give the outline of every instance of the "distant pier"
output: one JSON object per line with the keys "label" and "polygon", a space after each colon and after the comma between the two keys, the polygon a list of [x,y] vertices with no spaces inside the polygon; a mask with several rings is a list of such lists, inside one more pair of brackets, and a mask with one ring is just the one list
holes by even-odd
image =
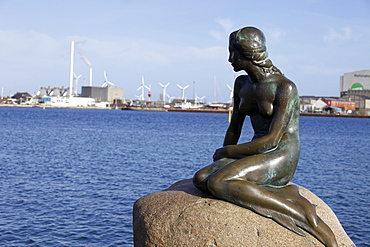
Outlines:
{"label": "distant pier", "polygon": [[[104,107],[88,106],[90,107],[76,106],[69,107],[63,106],[57,106],[35,105],[11,104],[0,104],[0,107],[27,107],[50,108],[66,108],[89,109],[113,109],[133,111],[150,111],[173,112],[183,112],[206,113],[226,113],[226,114],[232,111],[224,108],[220,109],[205,108],[199,109],[190,109],[172,108],[150,107],[138,107],[134,109],[129,109],[125,107],[117,106],[108,107]],[[336,114],[314,113],[300,113],[300,116],[304,116],[327,117],[335,117],[356,118],[370,118],[370,115],[360,114]]]}

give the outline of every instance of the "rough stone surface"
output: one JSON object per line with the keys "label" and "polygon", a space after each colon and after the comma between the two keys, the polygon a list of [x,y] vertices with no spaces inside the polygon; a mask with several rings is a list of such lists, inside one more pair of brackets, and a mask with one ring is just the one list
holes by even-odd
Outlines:
{"label": "rough stone surface", "polygon": [[[133,211],[134,241],[136,247],[154,246],[159,247],[192,246],[205,246],[209,247],[220,246],[230,247],[249,246],[278,247],[277,246],[305,247],[324,246],[308,232],[304,238],[290,231],[268,218],[259,215],[251,211],[224,201],[207,197],[194,187],[192,181],[188,179],[176,183],[166,190],[157,192],[144,196],[135,202]],[[355,246],[342,227],[332,210],[320,199],[311,192],[304,188],[299,186],[301,194],[317,206],[317,213],[331,228],[336,236],[339,246]]]}

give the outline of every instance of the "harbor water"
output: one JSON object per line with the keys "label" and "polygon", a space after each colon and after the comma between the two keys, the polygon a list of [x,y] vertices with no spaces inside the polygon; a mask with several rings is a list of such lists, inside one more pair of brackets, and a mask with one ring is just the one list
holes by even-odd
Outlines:
{"label": "harbor water", "polygon": [[[207,113],[147,112],[116,110],[0,107],[0,246],[133,246],[132,217],[133,203],[142,196],[168,187],[179,180],[191,178],[198,169],[210,163],[214,150],[222,145],[225,132],[228,125],[227,114]],[[354,118],[309,117],[301,117],[301,156],[299,166],[292,181],[310,190],[324,200],[334,211],[349,236],[357,246],[370,246],[370,220],[368,211],[370,207],[370,119]],[[248,141],[253,135],[250,124],[246,121],[241,141]]]}

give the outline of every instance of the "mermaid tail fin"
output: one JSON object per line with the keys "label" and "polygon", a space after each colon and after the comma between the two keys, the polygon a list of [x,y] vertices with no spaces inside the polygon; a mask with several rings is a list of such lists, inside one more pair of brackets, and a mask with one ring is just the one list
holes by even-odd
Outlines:
{"label": "mermaid tail fin", "polygon": [[295,221],[295,220],[292,219],[292,217],[285,215],[275,211],[269,210],[265,208],[255,206],[254,205],[252,209],[256,212],[266,217],[271,218],[281,225],[292,231],[301,236],[306,236],[304,232],[298,227]]}
{"label": "mermaid tail fin", "polygon": [[282,198],[283,198],[296,206],[301,214],[301,217],[296,218],[289,215],[284,214],[264,208],[254,207],[253,208],[256,212],[271,218],[281,225],[298,234],[302,236],[306,236],[302,230],[302,229],[310,233],[318,239],[327,246],[335,247],[338,246],[334,234],[328,225],[319,218],[316,212],[316,205],[311,203],[311,202],[301,195],[299,194],[299,190],[297,186],[293,185],[287,185],[289,186],[278,188],[264,186],[267,190]]}
{"label": "mermaid tail fin", "polygon": [[289,186],[279,188],[267,186],[263,187],[265,188],[269,191],[294,204],[298,207],[299,207],[301,212],[303,212],[304,215],[309,224],[309,225],[317,227],[318,223],[318,217],[316,211],[316,205],[312,204],[311,203],[311,202],[301,195],[300,195],[298,186],[294,185],[287,185]]}

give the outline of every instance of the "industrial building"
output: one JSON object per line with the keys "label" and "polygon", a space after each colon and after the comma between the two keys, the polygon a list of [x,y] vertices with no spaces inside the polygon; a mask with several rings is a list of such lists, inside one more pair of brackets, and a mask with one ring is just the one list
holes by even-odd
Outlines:
{"label": "industrial building", "polygon": [[360,113],[366,113],[370,111],[370,70],[361,70],[353,72],[346,73],[340,77],[340,99],[347,101],[355,102],[356,106],[356,110]]}
{"label": "industrial building", "polygon": [[91,98],[85,97],[74,96],[74,95],[69,96],[69,92],[70,92],[69,88],[61,87],[62,88],[56,87],[52,87],[48,86],[50,87],[41,87],[39,91],[36,93],[36,97],[33,99],[35,100],[34,104],[38,103],[42,103],[48,106],[57,106],[61,107],[76,106],[94,106],[95,104],[95,100]]}
{"label": "industrial building", "polygon": [[340,78],[340,93],[344,92],[356,90],[370,90],[370,70],[360,70],[362,71],[358,71],[346,73],[342,76]]}
{"label": "industrial building", "polygon": [[118,88],[110,86],[103,87],[93,86],[82,86],[81,95],[81,97],[87,97],[95,99],[96,102],[104,102],[113,103],[116,101],[124,101],[124,89],[122,88]]}
{"label": "industrial building", "polygon": [[[70,85],[67,89],[63,87],[61,89],[57,88],[41,88],[38,93],[37,96],[43,100],[41,101],[47,105],[58,106],[95,106],[99,104],[103,103],[103,105],[108,106],[112,103],[114,104],[119,100],[123,100],[124,96],[124,92],[123,88],[112,87],[114,84],[108,81],[106,73],[104,72],[105,81],[102,87],[96,87],[92,86],[92,70],[90,67],[90,86],[86,87],[82,87],[81,95],[77,95],[77,81],[79,77],[74,72],[74,41],[71,41],[70,71]],[[73,89],[73,83],[74,79],[76,85]]]}
{"label": "industrial building", "polygon": [[355,103],[350,101],[342,100],[337,97],[328,97],[306,96],[300,96],[300,108],[301,112],[306,113],[335,113],[333,112],[339,113],[337,112],[344,113],[352,113],[356,110],[355,107]]}
{"label": "industrial building", "polygon": [[114,104],[118,102],[122,102],[124,98],[124,89],[109,86],[105,87],[91,86],[83,86],[81,91],[81,95],[73,95],[69,96],[70,88],[60,87],[41,87],[36,96],[36,100],[45,104],[45,105],[58,106],[95,106],[102,105],[98,103],[104,102],[103,106],[109,106],[110,104]]}

